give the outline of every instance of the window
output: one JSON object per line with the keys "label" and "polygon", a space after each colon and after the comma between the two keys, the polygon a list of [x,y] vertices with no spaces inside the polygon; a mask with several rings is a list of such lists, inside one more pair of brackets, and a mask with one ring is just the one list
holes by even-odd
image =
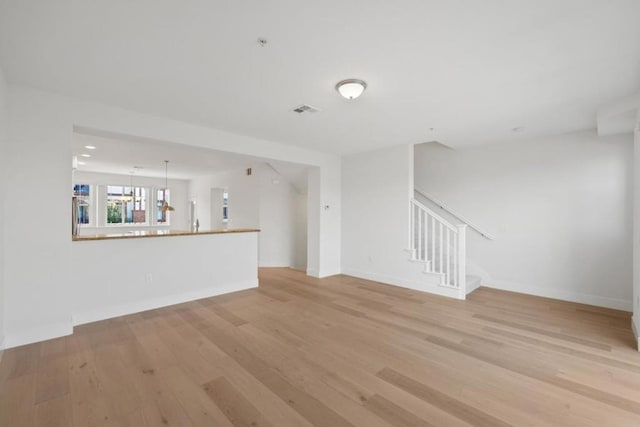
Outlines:
{"label": "window", "polygon": [[107,188],[107,224],[147,224],[146,189],[142,187],[135,187],[115,185],[109,185]]}
{"label": "window", "polygon": [[170,193],[169,189],[157,189],[156,218],[156,222],[159,224],[169,224],[168,217],[168,211],[163,211],[162,208],[165,202],[169,204],[170,202]]}
{"label": "window", "polygon": [[90,186],[86,184],[76,184],[73,188],[73,193],[76,197],[78,201],[78,205],[77,220],[78,224],[89,224],[90,222],[89,207],[90,203]]}

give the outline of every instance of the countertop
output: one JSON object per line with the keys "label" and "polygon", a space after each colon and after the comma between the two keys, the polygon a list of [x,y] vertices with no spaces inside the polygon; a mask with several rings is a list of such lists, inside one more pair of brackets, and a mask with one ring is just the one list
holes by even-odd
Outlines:
{"label": "countertop", "polygon": [[259,229],[224,229],[201,231],[197,232],[174,230],[161,230],[135,231],[120,233],[105,234],[83,235],[75,236],[71,239],[74,241],[84,241],[107,240],[122,239],[145,238],[164,237],[187,236],[203,235],[224,234],[259,232]]}

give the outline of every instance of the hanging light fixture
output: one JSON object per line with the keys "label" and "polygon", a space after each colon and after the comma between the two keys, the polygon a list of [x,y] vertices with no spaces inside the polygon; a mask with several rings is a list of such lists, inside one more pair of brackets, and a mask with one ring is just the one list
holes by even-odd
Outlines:
{"label": "hanging light fixture", "polygon": [[355,99],[362,95],[365,90],[367,86],[366,82],[358,79],[347,79],[341,81],[336,84],[336,90],[345,98],[351,100]]}
{"label": "hanging light fixture", "polygon": [[[165,200],[166,198],[166,191],[168,188],[168,165],[169,161],[165,159],[165,189],[164,187],[165,193]],[[175,209],[174,207],[170,206],[166,199],[164,202],[161,208],[161,212],[174,211]]]}
{"label": "hanging light fixture", "polygon": [[130,189],[129,194],[126,194],[123,187],[123,192],[122,197],[123,201],[127,202],[133,200],[134,196],[133,187],[133,172],[130,172]]}

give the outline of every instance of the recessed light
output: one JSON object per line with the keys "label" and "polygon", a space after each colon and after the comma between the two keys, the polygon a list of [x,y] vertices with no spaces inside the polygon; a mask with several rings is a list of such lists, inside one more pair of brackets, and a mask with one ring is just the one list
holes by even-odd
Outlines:
{"label": "recessed light", "polygon": [[348,79],[340,81],[336,85],[336,90],[345,98],[351,100],[358,98],[364,92],[367,87],[366,82],[358,79]]}
{"label": "recessed light", "polygon": [[85,148],[90,150],[94,150],[97,148],[94,146],[90,145],[86,145]]}
{"label": "recessed light", "polygon": [[80,155],[85,158],[89,158],[92,156],[89,154],[84,153]]}
{"label": "recessed light", "polygon": [[86,162],[80,161],[77,162],[78,165],[82,165],[82,166],[86,165]]}

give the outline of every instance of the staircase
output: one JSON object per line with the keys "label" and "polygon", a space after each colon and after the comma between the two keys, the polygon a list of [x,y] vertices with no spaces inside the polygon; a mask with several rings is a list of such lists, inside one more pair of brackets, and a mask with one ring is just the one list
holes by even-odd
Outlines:
{"label": "staircase", "polygon": [[424,267],[424,273],[440,276],[439,286],[451,289],[454,296],[460,299],[465,299],[466,295],[480,286],[480,278],[476,276],[470,276],[466,274],[466,236],[467,224],[454,225],[446,220],[417,200],[413,198],[410,202],[410,219],[409,244],[411,261],[422,263]]}

